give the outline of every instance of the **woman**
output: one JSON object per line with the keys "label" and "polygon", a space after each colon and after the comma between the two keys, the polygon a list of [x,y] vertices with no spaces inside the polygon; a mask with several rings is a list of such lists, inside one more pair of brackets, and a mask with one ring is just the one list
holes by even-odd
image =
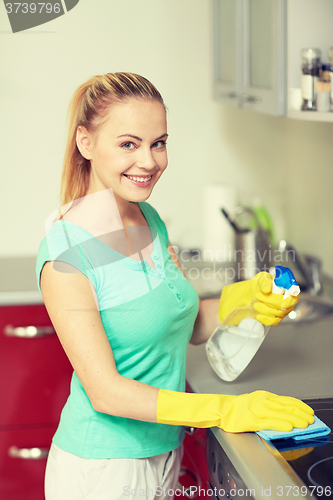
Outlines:
{"label": "woman", "polygon": [[[261,391],[241,396],[185,394],[186,345],[205,342],[218,323],[219,300],[199,302],[196,292],[186,279],[168,238],[167,229],[156,211],[146,201],[167,166],[166,140],[167,136],[166,109],[158,90],[146,78],[130,73],[116,73],[93,77],[75,92],[69,111],[69,132],[62,179],[62,211],[59,218],[50,224],[39,250],[37,264],[38,281],[48,312],[65,351],[74,369],[70,395],[62,412],[60,423],[53,440],[47,464],[45,486],[46,500],[117,499],[132,495],[172,499],[179,472],[185,424],[203,428],[218,425],[226,431],[237,432],[265,429],[290,430],[295,426],[304,427],[313,422],[313,412],[307,405],[293,398],[285,398]],[[271,301],[271,277],[265,272],[243,284],[253,299],[257,294],[261,321],[276,325],[295,305],[296,299],[290,298],[282,304],[282,298]],[[229,300],[221,297],[226,312]]]}

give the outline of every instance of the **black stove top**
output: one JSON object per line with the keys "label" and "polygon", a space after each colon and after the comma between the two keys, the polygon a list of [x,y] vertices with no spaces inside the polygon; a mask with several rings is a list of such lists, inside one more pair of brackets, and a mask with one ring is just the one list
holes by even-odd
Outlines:
{"label": "black stove top", "polygon": [[303,400],[314,409],[316,416],[326,424],[331,430],[330,434],[321,438],[306,441],[301,444],[295,445],[295,441],[291,440],[285,440],[280,443],[277,441],[273,443],[275,447],[296,473],[308,487],[315,498],[333,498],[333,403],[333,398]]}

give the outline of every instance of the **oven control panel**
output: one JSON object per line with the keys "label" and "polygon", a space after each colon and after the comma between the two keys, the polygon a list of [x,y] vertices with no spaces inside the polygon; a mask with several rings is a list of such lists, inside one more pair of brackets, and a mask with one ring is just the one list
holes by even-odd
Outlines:
{"label": "oven control panel", "polygon": [[213,490],[215,499],[220,500],[231,499],[236,500],[245,498],[250,499],[254,498],[251,494],[251,490],[247,488],[243,481],[233,466],[231,462],[210,429],[207,429],[207,462],[210,480],[210,488]]}

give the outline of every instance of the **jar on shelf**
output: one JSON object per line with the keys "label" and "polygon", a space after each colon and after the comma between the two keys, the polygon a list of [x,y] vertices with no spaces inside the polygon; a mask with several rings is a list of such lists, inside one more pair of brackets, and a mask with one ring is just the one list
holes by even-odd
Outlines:
{"label": "jar on shelf", "polygon": [[303,100],[301,109],[304,111],[316,111],[317,109],[316,103],[317,87],[317,82],[319,81],[321,68],[321,50],[319,49],[308,48],[301,51],[302,61],[302,77],[301,81],[302,93],[302,100]]}
{"label": "jar on shelf", "polygon": [[331,47],[328,52],[329,59],[330,63],[330,72],[331,86],[330,99],[331,111],[333,111],[333,47]]}
{"label": "jar on shelf", "polygon": [[317,83],[317,89],[316,108],[318,112],[327,112],[331,111],[330,97],[331,89],[331,83],[326,81],[320,81],[318,82]]}
{"label": "jar on shelf", "polygon": [[326,63],[324,63],[321,65],[320,76],[320,81],[327,83],[330,83],[331,81],[331,74],[330,76],[331,69],[331,65]]}

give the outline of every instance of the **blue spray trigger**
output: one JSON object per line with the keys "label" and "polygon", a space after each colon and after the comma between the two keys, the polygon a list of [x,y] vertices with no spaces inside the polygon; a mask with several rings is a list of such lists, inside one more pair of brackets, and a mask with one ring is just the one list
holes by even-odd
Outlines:
{"label": "blue spray trigger", "polygon": [[293,285],[298,286],[298,284],[292,272],[289,268],[281,266],[276,266],[275,271],[276,275],[275,273],[274,283],[280,288],[287,290]]}

